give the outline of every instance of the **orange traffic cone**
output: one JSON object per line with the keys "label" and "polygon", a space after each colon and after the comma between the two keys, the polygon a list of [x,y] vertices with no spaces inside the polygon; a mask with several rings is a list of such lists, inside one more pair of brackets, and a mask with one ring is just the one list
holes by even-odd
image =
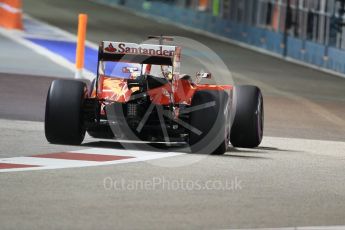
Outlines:
{"label": "orange traffic cone", "polygon": [[0,26],[3,27],[10,29],[17,29],[21,30],[23,29],[22,16],[22,4],[21,0],[0,0]]}

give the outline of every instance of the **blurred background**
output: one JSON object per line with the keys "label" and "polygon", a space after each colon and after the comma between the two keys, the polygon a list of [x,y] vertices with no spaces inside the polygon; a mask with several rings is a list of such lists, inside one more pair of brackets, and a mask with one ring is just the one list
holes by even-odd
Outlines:
{"label": "blurred background", "polygon": [[[316,42],[320,44],[327,45],[338,48],[345,48],[343,25],[344,19],[344,14],[345,0],[251,0],[245,0],[241,1],[233,0],[150,0],[147,2],[159,2],[174,5],[188,9],[206,13],[215,17],[249,26],[271,30],[275,32],[282,33],[286,32],[290,36],[304,40]],[[125,4],[125,0],[121,4]]]}
{"label": "blurred background", "polygon": [[95,0],[108,4],[116,4],[142,11],[142,12],[157,15],[194,28],[200,29],[260,48],[281,56],[292,58],[292,59],[342,73],[345,73],[345,29],[344,25],[345,1],[341,0],[227,0],[110,0]]}

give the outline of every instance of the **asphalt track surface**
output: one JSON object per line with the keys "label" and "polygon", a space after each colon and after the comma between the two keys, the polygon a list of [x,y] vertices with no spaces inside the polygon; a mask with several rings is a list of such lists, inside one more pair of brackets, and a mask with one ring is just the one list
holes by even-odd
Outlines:
{"label": "asphalt track surface", "polygon": [[[79,12],[89,13],[88,40],[97,43],[102,40],[118,40],[141,42],[149,34],[163,34],[188,37],[199,41],[214,50],[231,69],[236,84],[255,84],[263,90],[265,105],[265,139],[260,148],[252,150],[232,149],[224,156],[183,155],[154,161],[108,166],[28,172],[0,173],[0,200],[1,228],[68,228],[93,229],[126,228],[131,229],[154,228],[160,229],[195,228],[241,228],[345,225],[345,187],[344,183],[345,149],[345,79],[326,74],[241,48],[169,25],[133,15],[124,11],[81,0],[70,1],[50,0],[24,0],[24,11],[34,17],[73,33],[76,33],[76,19]],[[53,78],[14,74],[0,74],[0,96],[1,158],[80,149],[76,146],[58,146],[46,144],[43,131],[44,103],[48,87]],[[242,185],[237,189],[228,191],[216,190],[179,189],[175,190],[157,189],[122,190],[106,189],[103,182],[108,177],[119,180],[148,180],[159,177],[168,181],[181,180],[205,183],[213,180],[229,181],[240,180]],[[117,142],[101,142],[87,138],[85,147],[92,146],[122,149]],[[196,162],[177,167],[189,161]]]}

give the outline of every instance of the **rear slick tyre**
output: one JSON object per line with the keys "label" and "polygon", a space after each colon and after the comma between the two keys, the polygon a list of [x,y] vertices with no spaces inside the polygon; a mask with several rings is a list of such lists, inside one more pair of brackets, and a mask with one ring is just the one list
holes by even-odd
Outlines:
{"label": "rear slick tyre", "polygon": [[[196,108],[201,108],[203,109],[198,109],[190,113],[190,125],[194,129],[190,131],[189,138],[189,144],[192,152],[197,153],[217,155],[223,154],[227,151],[229,143],[230,122],[229,121],[229,95],[224,91],[204,90],[202,91],[197,91],[194,95],[192,100],[191,109]],[[200,133],[195,132],[195,130],[199,131]],[[201,107],[205,106],[205,108]]]}
{"label": "rear slick tyre", "polygon": [[235,147],[250,148],[254,148],[258,146],[261,142],[263,137],[264,119],[264,110],[262,93],[258,87],[254,86],[246,85],[241,86],[235,86],[233,90],[232,115],[233,121],[231,129],[230,142]]}
{"label": "rear slick tyre", "polygon": [[85,129],[83,119],[83,103],[87,93],[86,84],[80,81],[66,80],[54,80],[51,85],[48,92],[46,104],[45,119],[45,135],[48,142],[55,144],[64,144],[77,145],[81,144],[85,136]]}

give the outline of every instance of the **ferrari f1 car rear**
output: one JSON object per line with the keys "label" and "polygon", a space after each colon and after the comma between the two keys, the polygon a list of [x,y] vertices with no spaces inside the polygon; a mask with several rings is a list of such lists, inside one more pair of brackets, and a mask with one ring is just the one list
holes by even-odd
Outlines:
{"label": "ferrari f1 car rear", "polygon": [[[189,76],[180,73],[181,48],[176,46],[143,44],[103,41],[99,47],[97,75],[89,88],[82,82],[70,80],[57,80],[53,82],[49,90],[47,98],[45,122],[45,131],[47,139],[50,143],[65,144],[79,144],[83,141],[86,130],[92,137],[143,140],[153,142],[176,142],[188,144],[192,152],[222,154],[226,151],[230,142],[236,147],[255,147],[260,144],[263,134],[263,101],[260,89],[254,86],[242,86],[199,84]],[[197,78],[208,78],[212,75],[207,73],[198,73]]]}

